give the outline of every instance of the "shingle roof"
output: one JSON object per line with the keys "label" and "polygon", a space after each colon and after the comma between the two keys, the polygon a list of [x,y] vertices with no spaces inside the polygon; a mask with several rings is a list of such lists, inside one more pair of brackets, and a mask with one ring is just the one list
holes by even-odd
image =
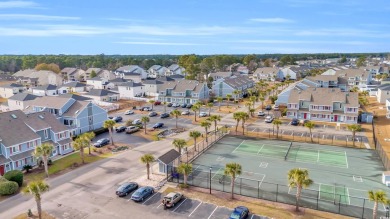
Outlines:
{"label": "shingle roof", "polygon": [[210,74],[209,76],[214,78],[216,77],[220,77],[224,78],[232,76],[234,74],[231,72],[216,72],[214,73],[210,73]]}
{"label": "shingle roof", "polygon": [[155,85],[159,84],[163,84],[163,82],[158,80],[145,80],[141,83],[146,84],[157,84]]}
{"label": "shingle roof", "polygon": [[75,68],[67,67],[63,69],[62,68],[61,73],[65,73],[69,75],[70,75],[76,72],[77,70],[77,68]]}
{"label": "shingle roof", "polygon": [[11,155],[10,158],[12,161],[16,161],[22,159],[33,156],[34,149],[30,150],[14,155]]}
{"label": "shingle roof", "polygon": [[172,89],[174,93],[175,92],[184,92],[188,90],[195,91],[193,92],[198,92],[204,87],[205,83],[201,83],[197,81],[193,80],[180,80],[178,81],[169,81],[165,82],[159,86],[159,90],[163,90],[164,91],[167,89]]}
{"label": "shingle roof", "polygon": [[82,96],[70,93],[65,93],[67,94],[62,94],[57,97],[64,98],[72,98],[76,100],[81,101],[91,100],[92,99],[84,96]]}
{"label": "shingle roof", "polygon": [[181,67],[177,64],[173,64],[169,66],[168,69],[172,71],[175,71]]}
{"label": "shingle roof", "polygon": [[58,109],[64,106],[68,101],[72,100],[72,98],[62,98],[58,96],[42,96],[44,97],[39,97],[34,100],[31,101],[30,105],[33,106],[46,107]]}
{"label": "shingle roof", "polygon": [[35,87],[34,86],[33,90],[46,90],[44,91],[49,90],[56,90],[57,88],[57,86],[56,85],[48,84],[46,85]]}
{"label": "shingle roof", "polygon": [[241,77],[241,75],[239,76],[233,76],[228,78],[224,78],[224,82],[233,88],[236,89],[244,85],[247,85],[254,82],[248,77],[243,75]]}
{"label": "shingle roof", "polygon": [[385,84],[378,86],[378,89],[383,90],[390,91],[390,84]]}
{"label": "shingle roof", "polygon": [[76,82],[70,82],[62,85],[61,87],[86,87],[86,84],[85,84],[78,82],[74,81]]}
{"label": "shingle roof", "polygon": [[69,128],[56,119],[55,116],[47,112],[34,112],[36,113],[31,113],[26,115],[25,123],[29,126],[35,130],[40,130],[44,129],[51,128],[54,133],[65,131],[70,129]]}
{"label": "shingle roof", "polygon": [[174,149],[171,149],[171,150],[159,157],[158,160],[165,164],[169,164],[173,161],[180,156],[180,153]]}
{"label": "shingle roof", "polygon": [[16,94],[12,96],[9,98],[10,100],[25,101],[33,100],[37,98],[38,96],[26,93],[20,93]]}
{"label": "shingle roof", "polygon": [[257,68],[255,72],[255,74],[269,74],[273,75],[278,73],[279,71],[279,69],[275,67],[264,67],[260,68]]}
{"label": "shingle roof", "polygon": [[344,103],[348,106],[355,107],[359,107],[358,98],[358,94],[353,92],[343,92],[338,88],[308,88],[305,90],[291,90],[290,96],[288,102],[291,103],[299,103],[299,100],[309,101],[311,104],[320,105],[333,105],[333,102],[339,102]]}
{"label": "shingle roof", "polygon": [[93,96],[105,96],[110,95],[117,94],[117,93],[109,91],[110,90],[98,89],[92,89],[86,94],[84,95]]}
{"label": "shingle roof", "polygon": [[87,75],[88,74],[92,73],[92,71],[95,71],[96,75],[97,74],[103,69],[99,68],[90,68],[86,70]]}
{"label": "shingle roof", "polygon": [[141,83],[136,83],[132,81],[128,82],[126,82],[124,83],[118,84],[118,87],[122,86],[129,87],[134,87],[145,86]]}
{"label": "shingle roof", "polygon": [[109,82],[117,83],[120,82],[128,82],[128,80],[121,78],[116,78],[112,80],[109,80]]}
{"label": "shingle roof", "polygon": [[363,79],[366,79],[370,73],[366,71],[363,69],[344,69],[342,70],[336,71],[336,75],[340,77],[354,77],[359,76]]}
{"label": "shingle roof", "polygon": [[10,83],[12,84],[8,84],[0,85],[0,87],[7,88],[22,87],[23,87],[23,85],[14,83]]}
{"label": "shingle roof", "polygon": [[11,162],[11,160],[6,158],[2,155],[0,155],[0,165],[3,164],[5,164]]}
{"label": "shingle roof", "polygon": [[89,102],[85,101],[76,101],[76,102],[72,104],[72,105],[63,115],[63,116],[68,117],[74,117],[83,109],[87,106],[88,106]]}

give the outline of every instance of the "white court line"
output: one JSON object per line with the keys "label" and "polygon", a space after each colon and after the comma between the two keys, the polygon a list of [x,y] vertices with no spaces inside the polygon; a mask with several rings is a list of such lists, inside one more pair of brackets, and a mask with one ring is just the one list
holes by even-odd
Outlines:
{"label": "white court line", "polygon": [[198,206],[190,213],[188,217],[190,217],[198,208],[203,202],[200,202]]}
{"label": "white court line", "polygon": [[260,154],[260,151],[263,149],[264,145],[264,143],[258,151],[257,154]]}
{"label": "white court line", "polygon": [[294,132],[292,130],[291,136],[295,135],[294,134]]}
{"label": "white court line", "polygon": [[153,197],[158,194],[157,192],[155,193],[143,202],[142,205],[143,205],[149,200]]}
{"label": "white court line", "polygon": [[347,186],[346,188],[347,195],[349,206],[350,204],[350,199],[349,196],[350,198],[349,194],[349,190]]}
{"label": "white court line", "polygon": [[319,161],[320,153],[321,152],[317,151],[318,156],[317,157],[317,164]]}
{"label": "white court line", "polygon": [[282,134],[284,134],[284,130],[283,129]]}
{"label": "white court line", "polygon": [[321,189],[320,189],[321,187],[321,183],[319,183],[319,187],[318,196],[319,201],[320,199]]}
{"label": "white court line", "polygon": [[245,141],[244,139],[233,151],[232,153],[234,153]]}
{"label": "white court line", "polygon": [[302,133],[301,137],[303,137],[304,133]]}
{"label": "white court line", "polygon": [[188,199],[186,198],[172,211],[174,212]]}
{"label": "white court line", "polygon": [[345,156],[347,168],[349,168],[348,165],[348,163],[346,151],[343,152],[345,152]]}
{"label": "white court line", "polygon": [[216,206],[216,207],[212,212],[208,218],[209,219],[211,218],[213,214],[219,206]]}
{"label": "white court line", "polygon": [[254,132],[255,132],[257,128],[255,128],[251,131]]}

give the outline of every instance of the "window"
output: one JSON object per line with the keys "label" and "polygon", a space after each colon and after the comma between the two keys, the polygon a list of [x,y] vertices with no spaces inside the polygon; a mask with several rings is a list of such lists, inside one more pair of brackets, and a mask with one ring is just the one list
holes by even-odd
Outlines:
{"label": "window", "polygon": [[20,146],[16,146],[12,148],[12,153],[15,153],[20,151],[22,146],[23,145],[18,145]]}
{"label": "window", "polygon": [[48,138],[48,129],[46,129],[45,128],[44,133],[45,138]]}

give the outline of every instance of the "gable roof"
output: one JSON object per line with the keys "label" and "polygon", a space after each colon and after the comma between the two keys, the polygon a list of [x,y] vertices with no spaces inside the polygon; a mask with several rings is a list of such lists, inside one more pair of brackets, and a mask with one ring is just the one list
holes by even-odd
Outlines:
{"label": "gable roof", "polygon": [[0,87],[5,88],[10,88],[19,87],[23,87],[23,85],[14,83],[10,83],[12,84],[8,84],[0,85]]}
{"label": "gable roof", "polygon": [[213,73],[210,73],[209,76],[215,78],[215,77],[219,77],[224,78],[232,76],[234,74],[231,72],[217,72]]}
{"label": "gable roof", "polygon": [[244,85],[249,85],[247,84],[253,83],[253,79],[252,81],[249,77],[242,75],[238,75],[240,76],[233,76],[228,78],[224,78],[223,81],[223,82],[227,84],[231,87],[235,89],[239,88]]}
{"label": "gable roof", "polygon": [[173,64],[169,66],[168,69],[172,71],[175,71],[179,69],[181,67],[177,64]]}
{"label": "gable roof", "polygon": [[158,85],[159,84],[163,84],[163,82],[159,80],[145,80],[141,83],[146,84],[154,84]]}
{"label": "gable roof", "polygon": [[156,160],[158,160],[165,164],[169,164],[173,161],[180,156],[180,153],[174,149],[171,149],[171,150],[167,152],[161,156]]}
{"label": "gable roof", "polygon": [[165,82],[159,86],[159,90],[165,91],[167,89],[172,89],[174,93],[175,92],[184,92],[188,90],[195,91],[193,92],[198,92],[207,84],[205,83],[201,83],[195,80],[179,80],[177,81],[169,81]]}
{"label": "gable roof", "polygon": [[91,100],[92,99],[84,96],[82,96],[70,93],[65,93],[67,94],[62,94],[57,97],[64,98],[72,98],[76,100],[81,101]]}
{"label": "gable roof", "polygon": [[17,94],[16,94],[10,97],[9,100],[25,101],[33,100],[37,98],[38,96],[26,93],[19,93]]}
{"label": "gable roof", "polygon": [[24,119],[25,123],[26,124],[35,130],[40,130],[44,129],[51,128],[55,133],[64,131],[69,130],[69,128],[56,119],[55,116],[47,112],[35,112],[33,113],[27,114],[25,120]]}
{"label": "gable roof", "polygon": [[384,84],[377,87],[378,90],[383,90],[390,91],[390,84]]}
{"label": "gable roof", "polygon": [[72,106],[62,115],[65,117],[73,117],[77,116],[77,114],[81,112],[84,108],[88,106],[89,102],[85,101],[76,101],[76,102],[72,104]]}
{"label": "gable roof", "polygon": [[56,85],[48,84],[46,85],[35,87],[34,86],[33,90],[45,90],[43,91],[52,90],[56,90],[57,88],[57,86]]}
{"label": "gable roof", "polygon": [[75,101],[74,99],[70,98],[62,98],[58,96],[42,96],[44,97],[39,97],[34,100],[33,99],[30,103],[31,106],[46,107],[57,109],[59,109],[63,107],[66,103],[72,100]]}
{"label": "gable roof", "polygon": [[110,95],[117,94],[117,93],[109,91],[110,90],[98,89],[92,89],[87,93],[84,95],[93,96],[106,96]]}
{"label": "gable roof", "polygon": [[91,74],[93,70],[94,72],[95,70],[96,75],[97,74],[103,69],[99,68],[88,68],[86,71],[87,74]]}
{"label": "gable roof", "polygon": [[308,101],[312,104],[319,105],[333,105],[333,102],[339,102],[343,103],[347,106],[354,107],[359,107],[358,98],[358,93],[352,92],[344,92],[339,88],[316,88],[310,87],[305,90],[291,90],[290,96],[288,102],[291,103],[299,103],[300,100]]}
{"label": "gable roof", "polygon": [[67,67],[63,69],[62,68],[61,73],[66,73],[67,75],[71,75],[75,73],[78,69],[76,68]]}
{"label": "gable roof", "polygon": [[80,87],[86,87],[86,85],[82,83],[76,81],[74,82],[70,82],[62,85],[61,88],[66,87],[75,87],[73,88]]}
{"label": "gable roof", "polygon": [[130,82],[126,82],[124,83],[118,84],[118,87],[124,87],[122,86],[127,87],[134,87],[145,86],[141,83],[136,83],[132,81],[128,81]]}
{"label": "gable roof", "polygon": [[257,68],[255,72],[255,74],[265,74],[274,75],[278,73],[279,72],[279,68],[273,67],[264,67],[260,68]]}

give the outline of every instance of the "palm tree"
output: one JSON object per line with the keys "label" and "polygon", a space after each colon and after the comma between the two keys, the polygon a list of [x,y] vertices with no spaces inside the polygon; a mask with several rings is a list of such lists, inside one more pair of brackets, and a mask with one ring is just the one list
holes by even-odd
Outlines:
{"label": "palm tree", "polygon": [[213,115],[211,116],[207,119],[211,122],[214,122],[215,132],[217,131],[217,123],[219,120],[220,122],[222,117],[219,115]]}
{"label": "palm tree", "polygon": [[359,104],[363,106],[366,106],[369,102],[366,97],[359,97],[358,100]]}
{"label": "palm tree", "polygon": [[227,94],[226,96],[227,100],[227,107],[229,107],[229,103],[232,96],[231,94]]}
{"label": "palm tree", "polygon": [[293,168],[295,169],[291,169],[288,173],[288,177],[289,187],[292,188],[297,188],[296,197],[296,211],[299,211],[299,200],[301,195],[302,189],[302,188],[306,188],[310,186],[313,182],[314,181],[309,178],[309,174],[307,169]]}
{"label": "palm tree", "polygon": [[212,106],[213,108],[213,103],[208,103],[207,106],[209,108],[209,112],[208,114],[210,117]]}
{"label": "palm tree", "polygon": [[248,101],[244,103],[246,104],[245,105],[248,109],[248,113],[249,115],[250,111],[252,104],[252,103]]}
{"label": "palm tree", "polygon": [[197,137],[198,139],[201,135],[202,134],[198,131],[194,130],[195,131],[190,131],[189,136],[194,139],[194,145],[195,151],[197,150],[196,145],[197,147],[196,143]]}
{"label": "palm tree", "polygon": [[271,122],[273,123],[271,124],[276,125],[277,129],[277,137],[278,139],[279,127],[282,123],[279,119],[276,119]]}
{"label": "palm tree", "polygon": [[196,118],[196,114],[199,108],[197,105],[193,105],[191,108],[192,111],[194,112],[195,122],[197,121]]}
{"label": "palm tree", "polygon": [[371,190],[367,192],[369,193],[368,194],[369,200],[374,202],[373,213],[373,219],[376,219],[377,212],[378,206],[379,203],[386,204],[388,204],[388,200],[389,201],[385,192],[383,191],[375,191]]}
{"label": "palm tree", "polygon": [[223,100],[223,98],[221,97],[217,97],[217,100],[219,104],[218,107],[219,112],[220,111],[221,103]]}
{"label": "palm tree", "polygon": [[254,116],[255,109],[253,107],[251,110],[250,108],[250,113],[253,118]]}
{"label": "palm tree", "polygon": [[103,125],[103,127],[108,129],[109,130],[110,140],[112,145],[115,145],[113,139],[113,127],[115,126],[116,122],[113,120],[106,120]]}
{"label": "palm tree", "polygon": [[246,129],[244,127],[245,123],[249,118],[249,114],[245,112],[241,112],[242,127],[243,135],[245,135],[244,130]]}
{"label": "palm tree", "polygon": [[193,167],[192,169],[192,164],[188,163],[183,163],[178,166],[177,171],[182,174],[183,174],[184,178],[184,183],[185,187],[187,185],[187,181],[188,175],[192,173],[193,169],[192,171]]}
{"label": "palm tree", "polygon": [[187,142],[183,139],[174,139],[173,143],[171,144],[173,144],[175,148],[177,148],[180,154],[181,154],[182,147],[183,149],[187,144]]}
{"label": "palm tree", "polygon": [[356,124],[351,124],[353,125],[349,125],[347,126],[348,130],[350,130],[352,132],[352,136],[353,146],[355,146],[355,140],[356,132],[361,131],[361,126]]}
{"label": "palm tree", "polygon": [[80,136],[76,138],[73,142],[73,145],[74,149],[78,150],[80,151],[80,155],[82,163],[83,164],[85,163],[84,156],[84,148],[88,146],[90,143],[91,142],[87,140],[89,139],[84,138],[81,134]]}
{"label": "palm tree", "polygon": [[358,87],[354,87],[349,91],[354,92],[358,92],[359,90],[359,88]]}
{"label": "palm tree", "polygon": [[235,90],[233,91],[234,97],[235,102],[236,102],[238,98],[241,93],[241,91],[239,90]]}
{"label": "palm tree", "polygon": [[206,143],[207,141],[208,143],[208,129],[210,128],[211,124],[209,121],[205,120],[201,122],[200,126],[205,128]]}
{"label": "palm tree", "polygon": [[181,114],[182,113],[178,110],[176,109],[170,112],[170,114],[176,118],[176,130],[178,127],[177,122],[178,118]]}
{"label": "palm tree", "polygon": [[237,134],[237,132],[238,127],[240,120],[241,122],[241,112],[235,112],[233,115],[233,117],[236,121],[236,129],[235,130]]}
{"label": "palm tree", "polygon": [[143,155],[140,159],[141,163],[146,164],[147,172],[147,178],[148,180],[150,179],[149,175],[150,177],[150,164],[154,162],[155,160],[154,156],[151,154],[147,154]]}
{"label": "palm tree", "polygon": [[304,126],[308,128],[310,133],[311,142],[313,142],[312,131],[312,130],[315,126],[315,124],[313,122],[309,121],[305,123]]}
{"label": "palm tree", "polygon": [[164,113],[166,113],[166,108],[167,102],[165,100],[164,102],[162,102],[163,107],[164,105]]}
{"label": "palm tree", "polygon": [[154,106],[155,100],[149,100],[149,102],[151,105],[152,111]]}
{"label": "palm tree", "polygon": [[23,189],[23,193],[25,194],[29,194],[34,196],[37,206],[38,215],[39,219],[42,219],[42,213],[41,198],[42,194],[48,191],[50,186],[43,181],[41,180],[39,181],[35,181],[31,182]]}
{"label": "palm tree", "polygon": [[234,199],[234,184],[236,177],[242,173],[242,168],[240,164],[233,162],[231,163],[227,163],[224,170],[224,174],[226,175],[230,175],[231,179],[231,198]]}
{"label": "palm tree", "polygon": [[142,116],[141,119],[141,121],[144,125],[144,132],[146,135],[146,131],[147,127],[146,129],[147,124],[150,120],[148,116]]}
{"label": "palm tree", "polygon": [[91,155],[91,140],[95,137],[95,133],[93,132],[88,132],[81,135],[89,142],[88,145],[88,154]]}
{"label": "palm tree", "polygon": [[257,97],[256,96],[252,96],[249,98],[253,105],[253,108],[255,108],[255,104]]}
{"label": "palm tree", "polygon": [[48,158],[49,158],[51,154],[54,149],[53,145],[49,143],[44,143],[36,147],[34,153],[33,151],[33,156],[39,158],[41,158],[43,162],[46,175],[47,179],[49,177],[48,166]]}
{"label": "palm tree", "polygon": [[198,113],[200,114],[201,109],[203,105],[203,103],[199,101],[194,104],[198,107]]}
{"label": "palm tree", "polygon": [[260,98],[259,98],[261,102],[261,109],[263,109],[263,105],[265,100],[264,96],[260,96]]}

